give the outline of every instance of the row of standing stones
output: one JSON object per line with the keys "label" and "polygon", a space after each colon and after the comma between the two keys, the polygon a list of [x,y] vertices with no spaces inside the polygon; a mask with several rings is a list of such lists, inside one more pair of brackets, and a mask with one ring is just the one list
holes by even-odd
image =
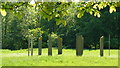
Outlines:
{"label": "row of standing stones", "polygon": [[[84,37],[81,35],[77,34],[76,37],[76,56],[82,56],[83,55],[84,43]],[[32,38],[30,39],[29,37],[28,42],[28,56],[30,56],[30,50],[31,52],[31,57],[33,54],[33,39]],[[58,55],[61,54],[62,54],[62,44],[63,46],[62,42],[62,38],[58,37],[57,39],[58,51]],[[48,37],[49,42],[48,43],[48,56],[52,56],[52,39],[50,35]],[[100,56],[103,56],[104,40],[104,36],[100,37]],[[38,42],[38,55],[42,55],[42,37],[39,37]],[[31,50],[30,48],[31,45]]]}

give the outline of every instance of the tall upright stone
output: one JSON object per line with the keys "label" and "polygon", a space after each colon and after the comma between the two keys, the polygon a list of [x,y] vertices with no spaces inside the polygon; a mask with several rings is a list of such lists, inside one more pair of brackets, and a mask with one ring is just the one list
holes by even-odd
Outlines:
{"label": "tall upright stone", "polygon": [[31,38],[31,56],[33,56],[33,38]]}
{"label": "tall upright stone", "polygon": [[38,55],[41,55],[42,53],[42,37],[39,37],[38,42]]}
{"label": "tall upright stone", "polygon": [[76,34],[76,55],[78,56],[82,56],[83,52],[84,41],[84,37],[83,39],[82,35]]}
{"label": "tall upright stone", "polygon": [[30,38],[28,38],[28,57],[30,54]]}
{"label": "tall upright stone", "polygon": [[109,57],[110,55],[110,33],[109,36],[109,40],[108,45],[109,43],[108,49],[109,47]]}
{"label": "tall upright stone", "polygon": [[103,56],[103,52],[104,44],[104,37],[103,35],[100,39],[100,56]]}
{"label": "tall upright stone", "polygon": [[80,38],[80,37],[77,33],[76,36],[76,54],[78,57],[78,51],[79,53],[78,49],[79,51],[79,46],[80,42],[78,41]]}
{"label": "tall upright stone", "polygon": [[81,52],[81,56],[83,54],[84,44],[84,37],[82,35],[82,41]]}
{"label": "tall upright stone", "polygon": [[48,56],[52,56],[52,40],[51,35],[48,35],[48,40],[49,38],[48,43]]}
{"label": "tall upright stone", "polygon": [[58,54],[62,54],[62,38],[58,37],[58,41],[57,39],[58,43]]}

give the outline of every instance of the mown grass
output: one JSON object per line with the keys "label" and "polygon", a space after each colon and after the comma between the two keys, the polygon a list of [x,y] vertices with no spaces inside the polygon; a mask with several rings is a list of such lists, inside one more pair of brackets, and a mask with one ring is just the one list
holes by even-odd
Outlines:
{"label": "mown grass", "polygon": [[57,49],[53,48],[53,56],[48,56],[48,51],[47,53],[48,49],[46,48],[44,49],[42,49],[42,55],[38,56],[37,53],[38,55],[38,50],[36,49],[34,49],[34,55],[32,56],[28,56],[28,54],[26,53],[28,53],[27,49],[17,50],[13,51],[7,50],[2,49],[2,66],[118,66],[118,50],[111,50],[111,56],[108,55],[108,50],[104,50],[104,56],[102,57],[99,56],[99,50],[84,50],[84,52],[83,56],[76,56],[76,50],[74,49],[63,49],[63,53],[62,55],[58,55],[57,53]]}

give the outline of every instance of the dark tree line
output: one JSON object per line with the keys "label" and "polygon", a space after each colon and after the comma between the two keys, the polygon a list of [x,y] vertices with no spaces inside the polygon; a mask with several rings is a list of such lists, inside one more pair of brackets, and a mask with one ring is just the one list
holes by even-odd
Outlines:
{"label": "dark tree line", "polygon": [[[116,12],[110,13],[109,14],[108,7],[107,7],[101,10],[101,16],[102,17],[98,18],[88,13],[85,13],[83,17],[79,18],[77,18],[77,14],[73,14],[69,14],[69,16],[61,17],[68,23],[65,25],[61,24],[57,24],[59,23],[55,21],[57,20],[56,18],[52,18],[50,21],[42,16],[41,15],[36,9],[28,7],[27,8],[23,6],[20,8],[23,9],[23,13],[15,14],[12,12],[7,12],[7,16],[3,17],[2,18],[2,48],[5,49],[10,49],[12,50],[19,49],[23,48],[21,49],[27,48],[28,41],[27,43],[27,40],[29,36],[30,38],[32,33],[33,34],[34,40],[34,47],[38,48],[38,37],[42,36],[43,38],[43,47],[46,48],[47,46],[48,35],[51,34],[52,34],[53,42],[53,47],[57,47],[57,45],[56,38],[59,37],[63,38],[63,47],[66,48],[75,48],[76,42],[76,34],[82,34],[85,40],[84,48],[91,49],[95,49],[99,48],[99,41],[101,36],[104,36],[105,38],[105,48],[108,48],[109,34],[111,38],[111,48],[115,48],[116,49],[120,43],[119,39],[120,29],[119,24],[120,26],[120,9],[118,8],[117,7]],[[73,10],[72,9],[73,13],[76,13],[77,11],[78,10]],[[59,20],[59,17],[58,18]]]}

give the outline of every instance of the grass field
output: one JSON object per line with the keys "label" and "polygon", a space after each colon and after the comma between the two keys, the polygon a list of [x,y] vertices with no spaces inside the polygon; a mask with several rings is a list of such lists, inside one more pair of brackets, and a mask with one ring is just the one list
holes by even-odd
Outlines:
{"label": "grass field", "polygon": [[84,50],[84,53],[82,57],[80,56],[76,56],[76,50],[74,49],[63,49],[63,53],[62,55],[58,55],[57,53],[57,49],[53,48],[53,56],[48,56],[48,51],[47,53],[48,49],[46,48],[44,49],[42,49],[42,55],[40,56],[37,55],[38,53],[37,54],[38,50],[36,49],[34,49],[34,55],[32,56],[28,56],[28,54],[27,49],[17,50],[13,51],[7,50],[2,49],[2,66],[118,66],[118,50],[111,50],[111,56],[108,55],[108,50],[104,50],[104,57],[100,57],[99,54],[99,50]]}

